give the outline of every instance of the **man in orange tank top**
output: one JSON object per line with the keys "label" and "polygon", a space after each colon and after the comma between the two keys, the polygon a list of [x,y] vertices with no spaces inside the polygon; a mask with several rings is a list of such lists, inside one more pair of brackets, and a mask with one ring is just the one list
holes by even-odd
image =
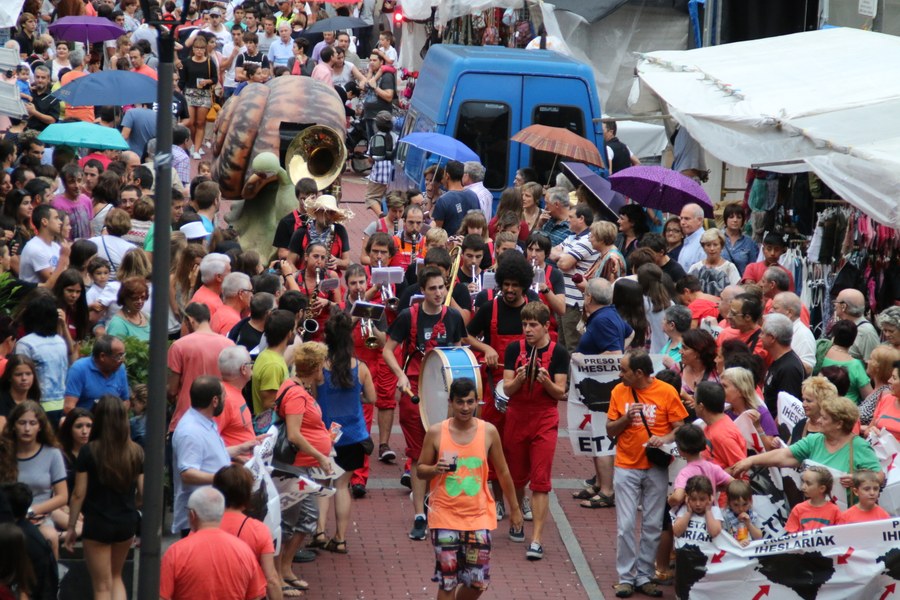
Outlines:
{"label": "man in orange tank top", "polygon": [[451,600],[455,598],[477,599],[487,588],[490,578],[491,531],[497,527],[495,504],[488,487],[488,459],[492,464],[504,493],[509,500],[510,516],[513,527],[521,531],[524,521],[515,493],[514,486],[503,454],[499,432],[493,425],[475,417],[477,402],[475,383],[470,379],[456,379],[451,385],[449,392],[451,418],[431,427],[425,437],[417,468],[418,479],[430,481],[430,507],[428,522],[436,557],[434,581],[439,584],[437,600]]}

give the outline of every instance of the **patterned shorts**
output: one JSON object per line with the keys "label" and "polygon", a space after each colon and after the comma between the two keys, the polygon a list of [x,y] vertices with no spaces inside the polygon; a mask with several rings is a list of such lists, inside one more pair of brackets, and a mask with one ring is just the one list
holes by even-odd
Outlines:
{"label": "patterned shorts", "polygon": [[490,564],[491,538],[489,530],[464,531],[441,529],[431,529],[431,535],[436,558],[435,573],[432,581],[439,583],[441,590],[452,591],[460,584],[475,590],[483,591],[487,589],[490,579]]}
{"label": "patterned shorts", "polygon": [[211,108],[212,104],[212,94],[210,89],[189,88],[191,87],[185,89],[184,94],[189,106],[207,108]]}

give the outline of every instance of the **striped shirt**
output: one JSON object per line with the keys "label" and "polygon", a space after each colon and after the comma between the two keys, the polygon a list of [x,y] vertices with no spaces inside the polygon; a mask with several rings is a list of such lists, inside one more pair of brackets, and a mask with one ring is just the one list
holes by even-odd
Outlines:
{"label": "striped shirt", "polygon": [[563,272],[565,284],[566,306],[580,307],[583,303],[584,295],[572,281],[572,275],[576,273],[585,274],[599,257],[599,252],[593,248],[590,242],[589,228],[579,233],[570,235],[562,242],[562,253],[570,255],[576,259],[576,266],[569,272]]}

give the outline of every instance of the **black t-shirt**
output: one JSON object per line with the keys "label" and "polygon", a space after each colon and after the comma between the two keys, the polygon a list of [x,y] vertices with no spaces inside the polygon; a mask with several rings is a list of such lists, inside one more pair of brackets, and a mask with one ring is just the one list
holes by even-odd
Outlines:
{"label": "black t-shirt", "polygon": [[238,55],[235,64],[236,68],[242,68],[249,64],[255,64],[261,68],[269,69],[269,62],[267,56],[259,51],[256,55],[251,56],[247,53],[242,53]]}
{"label": "black t-shirt", "polygon": [[57,561],[54,557],[51,547],[37,526],[25,519],[14,522],[22,531],[25,537],[26,551],[32,564],[32,568],[35,576],[35,586],[30,597],[36,600],[56,599],[59,585]]}
{"label": "black t-shirt", "polygon": [[13,38],[19,45],[20,54],[28,56],[33,55],[34,38],[29,36],[23,32]]}
{"label": "black t-shirt", "polygon": [[9,392],[4,390],[0,390],[0,416],[8,418],[11,411],[16,406]]}
{"label": "black t-shirt", "polygon": [[[557,295],[563,295],[565,292],[565,283],[562,273],[555,267],[551,267],[550,280],[548,287]],[[488,295],[487,290],[482,290],[473,300],[474,308],[479,308],[488,302]],[[539,297],[530,287],[524,291],[530,301],[540,301]],[[495,290],[492,298],[499,294],[499,291]]]}
{"label": "black t-shirt", "polygon": [[[557,343],[554,348],[548,367],[548,371],[553,378],[558,374],[564,374],[568,375],[569,368],[570,356],[568,352],[562,344]],[[525,341],[514,341],[507,347],[504,358],[504,370],[515,370],[517,361],[521,353],[521,345]],[[538,363],[542,362],[544,355],[550,346],[549,344],[543,348],[538,349]],[[525,355],[529,357],[531,350],[531,346],[525,344]]]}
{"label": "black t-shirt", "polygon": [[[171,108],[173,116],[176,121],[180,121],[189,118],[189,113],[187,103],[183,94],[180,91],[174,90]],[[152,106],[154,111],[158,111],[158,103],[154,102]]]}
{"label": "black t-shirt", "polygon": [[[497,329],[498,335],[522,335],[521,310],[525,303],[513,308],[501,299],[496,299],[497,305]],[[493,312],[493,302],[486,302],[479,308],[467,327],[469,335],[475,337],[482,337],[484,343],[490,345],[492,342],[490,338],[491,328],[491,320]]]}
{"label": "black t-shirt", "polygon": [[681,265],[676,260],[670,259],[665,265],[661,267],[661,270],[670,277],[673,283],[677,283],[681,279],[686,276],[686,273]]}
{"label": "black t-shirt", "polygon": [[[43,114],[54,118],[54,122],[59,120],[61,109],[59,100],[55,97],[50,95],[49,90],[43,94],[32,93],[34,107],[39,112]],[[29,117],[26,128],[42,131],[49,125],[36,117]]]}
{"label": "black t-shirt", "polygon": [[259,346],[264,332],[256,330],[250,323],[250,318],[247,317],[240,320],[229,332],[227,337],[238,345],[244,346],[255,360],[256,355],[252,352]]}
{"label": "black t-shirt", "polygon": [[[453,287],[452,297],[461,308],[471,311],[473,306],[471,296],[465,286],[458,284]],[[407,286],[399,297],[398,296],[400,309],[410,308],[411,304],[411,300],[414,295],[421,294],[421,286],[417,283]]]}
{"label": "black t-shirt", "polygon": [[[304,253],[304,246],[303,241],[308,235],[310,227],[304,226],[295,230],[290,239],[288,246],[289,251],[302,256]],[[340,239],[341,243],[341,253],[350,251],[349,237],[346,229],[341,223],[334,223],[334,240]],[[328,234],[327,230],[322,234],[316,233],[313,237],[324,242]],[[309,225],[315,228],[311,221]],[[334,247],[334,241],[331,246]],[[332,248],[327,249],[330,252]]]}
{"label": "black t-shirt", "polygon": [[[381,111],[392,111],[392,103],[382,99],[378,96],[373,89],[368,89],[364,94],[363,98],[364,114],[364,118],[369,119],[373,118]],[[396,99],[396,80],[394,72],[384,72],[376,82],[379,89],[386,90],[393,90]]]}
{"label": "black t-shirt", "polygon": [[302,221],[298,224],[293,210],[292,212],[280,219],[277,225],[273,240],[273,246],[278,249],[288,249],[293,235],[296,230],[303,226]]}
{"label": "black t-shirt", "polygon": [[804,365],[795,352],[789,351],[778,359],[773,361],[766,374],[763,392],[765,403],[771,414],[777,414],[777,396],[780,391],[784,391],[799,399],[802,395],[801,387],[806,375]]}
{"label": "black t-shirt", "polygon": [[87,473],[88,477],[88,486],[82,510],[86,518],[102,518],[108,523],[126,524],[137,521],[136,498],[136,480],[126,492],[121,492],[100,483],[98,468],[89,444],[80,450],[76,463],[76,471]]}
{"label": "black t-shirt", "polygon": [[[464,322],[459,312],[452,308],[447,307],[443,320],[444,332],[437,340],[437,346],[453,346],[460,342],[466,334]],[[416,345],[420,349],[424,349],[426,342],[431,341],[432,331],[439,320],[443,310],[433,315],[428,314],[420,307],[418,311]],[[412,326],[411,315],[411,309],[403,309],[388,330],[388,336],[395,341],[402,344],[409,338]]]}

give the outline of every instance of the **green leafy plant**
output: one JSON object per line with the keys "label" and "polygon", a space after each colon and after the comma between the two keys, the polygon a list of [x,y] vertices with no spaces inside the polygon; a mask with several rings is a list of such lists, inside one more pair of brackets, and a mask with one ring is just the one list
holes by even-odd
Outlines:
{"label": "green leafy plant", "polygon": [[21,299],[19,293],[22,287],[9,272],[0,273],[0,315],[12,316],[13,311],[17,308]]}
{"label": "green leafy plant", "polygon": [[[130,336],[123,339],[126,354],[125,363],[126,372],[128,377],[129,385],[132,389],[135,385],[148,382],[149,378],[149,343]],[[90,356],[92,352],[94,339],[83,342],[79,349],[80,356]]]}

